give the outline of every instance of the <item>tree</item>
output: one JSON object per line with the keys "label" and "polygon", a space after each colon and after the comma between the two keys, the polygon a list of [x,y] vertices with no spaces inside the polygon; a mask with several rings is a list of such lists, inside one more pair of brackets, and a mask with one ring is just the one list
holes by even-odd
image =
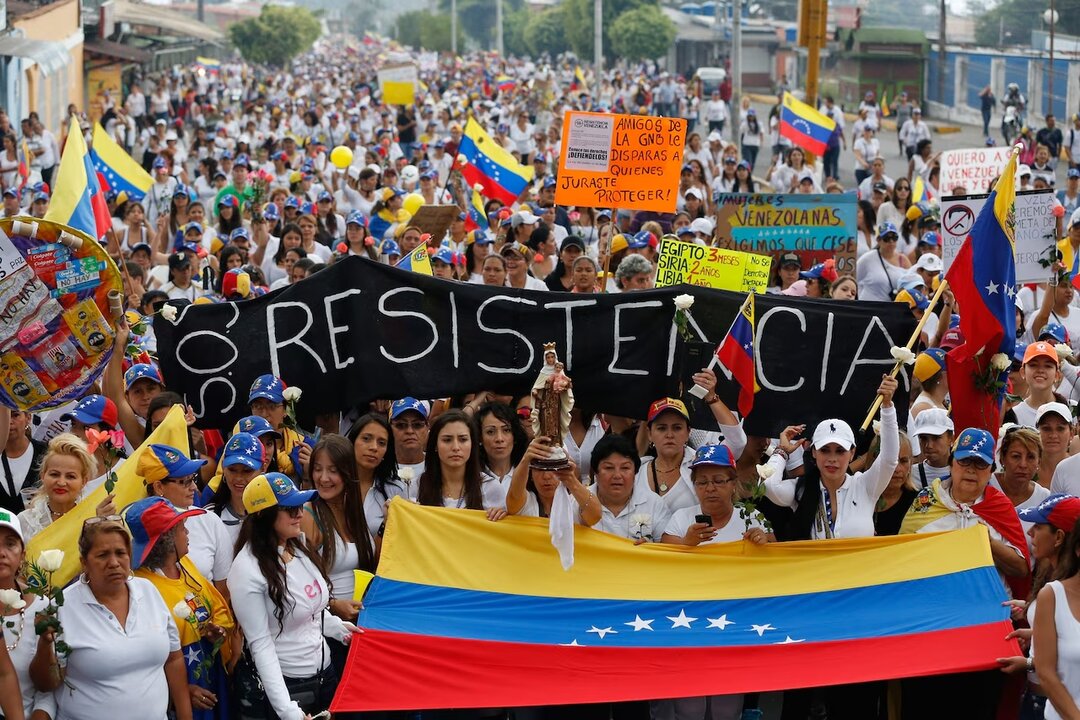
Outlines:
{"label": "tree", "polygon": [[[494,48],[495,40],[495,0],[458,0],[457,7],[459,26],[463,28],[467,35],[485,48]],[[507,26],[512,13],[524,9],[524,0],[503,0],[504,32],[504,46],[507,39]],[[439,0],[439,8],[441,12],[448,14],[450,9],[450,0]]]}
{"label": "tree", "polygon": [[[987,46],[1010,45],[1029,45],[1032,30],[1049,30],[1043,19],[1044,12],[1049,9],[1049,3],[1035,0],[1004,0],[996,4],[978,3],[970,8],[976,20],[976,42]],[[1055,9],[1058,13],[1058,22],[1055,27],[1056,33],[1080,35],[1080,0],[1056,0]]]}
{"label": "tree", "polygon": [[[594,9],[594,0],[564,0],[562,7],[565,21],[565,33],[571,47],[578,56],[588,60],[593,59]],[[605,56],[609,58],[614,57],[612,46],[612,23],[622,13],[644,5],[657,5],[656,0],[604,0],[602,17],[604,29],[603,37]]]}
{"label": "tree", "polygon": [[531,16],[524,30],[524,43],[530,54],[537,57],[546,52],[553,57],[565,52],[570,49],[565,26],[565,16],[561,6],[556,6]]}
{"label": "tree", "polygon": [[525,33],[529,17],[528,9],[522,8],[504,14],[504,51],[507,56],[530,56],[530,50],[525,41]]}
{"label": "tree", "polygon": [[616,55],[632,62],[663,57],[671,48],[676,36],[676,29],[673,23],[657,6],[647,5],[622,13],[615,20],[611,27],[611,49]]}
{"label": "tree", "polygon": [[308,8],[297,6],[288,7],[266,4],[258,17],[247,19],[229,26],[229,39],[246,61],[282,67],[288,64],[291,59],[309,49],[321,33],[321,24],[317,16]]}

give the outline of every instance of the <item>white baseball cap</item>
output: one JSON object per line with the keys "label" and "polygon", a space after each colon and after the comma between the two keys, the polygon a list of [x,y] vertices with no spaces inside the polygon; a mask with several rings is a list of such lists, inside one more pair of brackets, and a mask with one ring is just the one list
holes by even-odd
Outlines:
{"label": "white baseball cap", "polygon": [[925,253],[919,257],[914,267],[917,270],[923,270],[929,272],[941,272],[943,268],[943,263],[941,258],[932,253]]}
{"label": "white baseball cap", "polygon": [[1067,424],[1071,424],[1073,420],[1072,412],[1068,406],[1059,402],[1050,402],[1042,405],[1038,408],[1036,418],[1036,425],[1040,424],[1042,419],[1047,415],[1052,414],[1059,414]]}
{"label": "white baseball cap", "polygon": [[21,541],[26,542],[22,532],[20,522],[15,514],[3,508],[0,508],[0,527],[7,527],[14,531]]}
{"label": "white baseball cap", "polygon": [[1080,206],[1071,215],[1067,225],[1067,229],[1069,229],[1076,224],[1080,223]]}
{"label": "white baseball cap", "polygon": [[912,421],[912,435],[918,436],[922,435],[939,436],[947,432],[955,432],[955,426],[947,411],[940,408],[932,408],[921,411]]}
{"label": "white baseball cap", "polygon": [[819,423],[814,432],[812,439],[812,447],[819,448],[829,444],[837,444],[848,450],[854,448],[856,444],[852,429],[845,421],[838,419],[828,419]]}
{"label": "white baseball cap", "polygon": [[713,225],[710,219],[704,217],[693,220],[689,227],[694,233],[702,233],[707,235],[711,235],[713,231]]}

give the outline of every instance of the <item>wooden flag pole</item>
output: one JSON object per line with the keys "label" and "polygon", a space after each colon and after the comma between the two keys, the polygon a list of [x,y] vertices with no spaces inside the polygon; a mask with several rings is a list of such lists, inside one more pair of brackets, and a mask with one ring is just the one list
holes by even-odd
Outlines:
{"label": "wooden flag pole", "polygon": [[[906,345],[907,350],[911,350],[917,342],[928,319],[942,296],[948,287],[948,283],[945,279],[941,279],[938,287]],[[877,395],[864,421],[860,427],[860,432],[865,432],[871,424],[881,405],[882,401],[881,395]],[[899,373],[903,365],[902,361],[897,361],[890,373],[890,377],[895,378]]]}

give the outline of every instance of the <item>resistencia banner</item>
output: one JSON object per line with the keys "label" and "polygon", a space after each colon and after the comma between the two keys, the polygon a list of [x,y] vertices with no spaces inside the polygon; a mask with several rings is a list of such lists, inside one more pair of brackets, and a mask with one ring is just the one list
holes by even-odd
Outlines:
{"label": "resistencia banner", "polygon": [[[182,394],[192,406],[202,427],[227,428],[248,412],[248,390],[257,376],[269,372],[304,390],[299,410],[306,415],[344,410],[377,398],[446,398],[483,390],[526,396],[542,364],[542,344],[553,341],[573,383],[577,407],[640,419],[652,401],[691,389],[688,379],[722,340],[746,295],[690,286],[627,293],[585,295],[496,288],[423,276],[351,256],[309,279],[250,301],[184,307],[175,324],[159,319],[155,324],[161,366],[169,388]],[[915,324],[908,308],[892,303],[818,301],[766,294],[758,297],[756,332],[757,380],[760,386],[746,432],[773,437],[786,425],[839,417],[860,423],[882,375],[894,365],[889,348],[905,343]],[[684,292],[695,296],[689,327],[695,342],[685,343],[673,328],[674,297]],[[734,408],[739,388],[719,371],[721,396]],[[702,401],[685,394],[695,416],[704,426],[711,415]],[[900,393],[906,397],[906,374]]]}

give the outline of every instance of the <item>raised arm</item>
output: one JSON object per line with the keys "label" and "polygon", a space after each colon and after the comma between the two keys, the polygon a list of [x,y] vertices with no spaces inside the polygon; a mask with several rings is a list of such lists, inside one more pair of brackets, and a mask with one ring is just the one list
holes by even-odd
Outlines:
{"label": "raised arm", "polygon": [[880,437],[881,441],[881,450],[875,461],[860,477],[861,484],[870,502],[876,502],[888,485],[898,462],[899,452],[899,433],[896,412],[892,399],[898,385],[895,378],[884,375],[877,393],[882,396]]}

